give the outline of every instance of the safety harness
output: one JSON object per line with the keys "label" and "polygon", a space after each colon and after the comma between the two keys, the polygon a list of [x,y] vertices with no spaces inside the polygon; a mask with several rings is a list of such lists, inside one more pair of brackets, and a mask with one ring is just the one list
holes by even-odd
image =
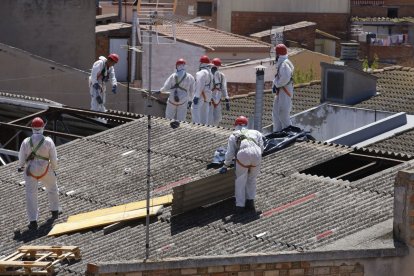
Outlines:
{"label": "safety harness", "polygon": [[[209,72],[209,81],[208,84],[205,84],[205,88],[206,87],[210,88],[211,82],[211,73],[210,73],[207,68],[203,67],[202,69],[204,69],[208,71],[206,72]],[[205,103],[206,102],[207,104],[207,101],[208,103],[207,98],[205,94],[204,89],[203,90],[201,93],[201,95]]]}
{"label": "safety harness", "polygon": [[[213,79],[213,91],[216,90],[217,90],[221,91],[222,87],[223,77],[223,75],[219,74],[220,78],[220,82],[216,83],[215,80],[214,76]],[[216,104],[212,98],[211,103],[215,109],[216,108],[219,106],[221,102],[221,98],[220,98],[217,104]]]}
{"label": "safety harness", "polygon": [[99,74],[97,76],[97,81],[101,76],[102,78],[103,83],[105,80],[105,82],[108,81],[109,77],[108,72],[106,65],[106,61],[105,63],[104,61],[103,68]]}
{"label": "safety harness", "polygon": [[[177,90],[178,88],[186,92],[188,91],[184,88],[180,86],[180,85],[185,78],[186,78],[187,74],[186,72],[181,79],[182,80],[178,80],[178,76],[176,75],[174,76],[175,80],[175,85],[170,88],[171,89],[175,89],[174,92],[174,98],[176,102],[179,102],[178,94]],[[169,100],[169,104],[170,103],[176,106],[179,106],[185,103],[177,104]]]}
{"label": "safety harness", "polygon": [[[34,147],[31,136],[29,139],[29,143],[31,148],[31,152],[29,156],[27,157],[26,162],[36,159],[45,160],[45,161],[49,161],[49,160],[49,158],[44,157],[37,154],[38,149],[39,149],[44,142],[45,140],[44,136],[39,142],[35,148]],[[28,176],[32,176],[34,178],[38,180],[45,176],[47,173],[49,168],[50,162],[49,162],[48,163],[45,172],[38,176],[33,175],[30,171],[30,164],[28,167],[26,171],[26,173]]]}
{"label": "safety harness", "polygon": [[[293,83],[293,71],[292,69],[291,77],[289,81],[285,86],[281,87],[278,89],[277,90],[276,95],[280,94],[279,93],[279,89],[282,88],[285,93],[288,97],[292,97],[291,93],[287,90],[286,86],[287,86],[292,83]],[[282,62],[281,62],[278,67],[277,74],[276,73],[275,78],[279,75],[279,73],[280,69],[284,62],[286,62],[286,60]],[[290,68],[290,65],[288,63],[287,64]]]}
{"label": "safety harness", "polygon": [[237,158],[237,154],[240,148],[241,142],[244,140],[252,141],[255,145],[258,145],[256,140],[248,136],[248,130],[242,129],[244,130],[241,130],[239,135],[235,135],[236,139],[236,163],[237,163],[241,166],[248,169],[256,167],[257,166],[251,165],[246,165],[240,162]]}

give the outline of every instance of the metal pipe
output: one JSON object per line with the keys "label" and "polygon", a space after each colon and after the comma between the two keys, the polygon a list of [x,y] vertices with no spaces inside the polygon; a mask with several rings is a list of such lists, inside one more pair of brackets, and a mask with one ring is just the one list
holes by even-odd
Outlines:
{"label": "metal pipe", "polygon": [[147,116],[148,120],[147,137],[148,135],[147,144],[147,183],[146,206],[146,244],[145,259],[147,260],[149,257],[149,250],[150,246],[149,237],[149,227],[150,219],[149,221],[150,207],[150,198],[151,176],[151,111],[149,110],[152,106],[151,102],[152,100],[152,80],[151,76],[152,68],[152,27],[154,14],[152,12],[150,16],[149,29],[149,57],[148,61],[149,65],[148,74],[148,91],[149,93],[147,103],[148,111],[147,109],[148,114]]}
{"label": "metal pipe", "polygon": [[263,105],[264,83],[264,71],[266,67],[265,67],[261,65],[254,68],[256,68],[256,88],[255,99],[254,120],[254,129],[260,132],[262,132],[262,123]]}
{"label": "metal pipe", "polygon": [[[136,43],[137,37],[137,9],[134,5],[133,10],[133,16],[132,18],[133,22],[132,26],[131,43],[132,49],[135,49],[137,42]],[[131,63],[130,82],[134,82],[136,74],[136,52],[133,50],[131,53]]]}
{"label": "metal pipe", "polygon": [[118,18],[121,23],[122,20],[122,0],[118,0]]}

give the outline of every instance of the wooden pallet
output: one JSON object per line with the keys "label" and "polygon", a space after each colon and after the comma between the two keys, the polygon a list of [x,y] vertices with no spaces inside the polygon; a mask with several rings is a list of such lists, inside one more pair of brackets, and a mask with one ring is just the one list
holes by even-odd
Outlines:
{"label": "wooden pallet", "polygon": [[14,253],[1,259],[0,260],[0,275],[53,275],[55,271],[54,265],[66,259],[78,260],[81,258],[80,249],[75,246],[22,246]]}

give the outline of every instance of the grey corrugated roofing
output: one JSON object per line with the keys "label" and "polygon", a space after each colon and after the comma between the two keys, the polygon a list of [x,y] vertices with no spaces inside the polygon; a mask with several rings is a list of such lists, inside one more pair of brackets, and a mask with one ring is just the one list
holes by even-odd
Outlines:
{"label": "grey corrugated roofing", "polygon": [[[150,229],[150,257],[205,256],[231,254],[312,250],[376,224],[390,219],[393,215],[393,198],[392,189],[396,172],[401,169],[414,167],[411,161],[352,183],[345,181],[302,174],[300,171],[353,151],[350,147],[314,142],[299,142],[284,150],[265,157],[259,178],[256,205],[263,215],[249,214],[242,216],[233,216],[233,198],[171,218],[171,207],[167,207],[157,221],[153,219]],[[40,190],[40,229],[37,234],[26,231],[26,217],[24,203],[24,187],[19,184],[23,179],[22,175],[16,172],[16,162],[0,167],[0,194],[7,195],[0,203],[1,214],[0,227],[0,255],[7,255],[13,252],[22,244],[47,245],[75,245],[81,248],[82,260],[76,263],[64,264],[60,269],[60,274],[82,274],[89,262],[112,261],[145,258],[145,226],[143,220],[128,225],[105,235],[102,228],[54,237],[45,236],[55,223],[64,222],[69,215],[134,201],[145,199],[146,192],[147,122],[145,117],[87,138],[80,139],[58,147],[60,162],[58,177],[64,214],[55,222],[45,222],[48,217],[46,193]],[[226,145],[231,130],[184,123],[178,129],[172,130],[167,119],[152,118],[152,197],[170,193],[175,183],[182,183],[217,173],[217,170],[206,170],[216,147]],[[260,239],[254,236],[266,232]]]}
{"label": "grey corrugated roofing", "polygon": [[[409,114],[414,114],[414,85],[414,68],[398,66],[394,66],[376,70],[372,74],[378,78],[377,83],[377,95],[360,103],[355,105],[355,107],[394,112],[405,112]],[[314,81],[308,84],[300,84],[295,86],[295,92],[292,104],[292,110],[291,115],[307,110],[320,104],[321,85],[320,81]],[[231,99],[231,112],[223,111],[223,120],[220,125],[229,128],[233,126],[235,118],[240,115],[252,116],[254,112],[255,93],[237,96]],[[271,113],[274,96],[269,91],[265,91],[263,118],[263,125],[269,125],[272,121],[272,117]]]}

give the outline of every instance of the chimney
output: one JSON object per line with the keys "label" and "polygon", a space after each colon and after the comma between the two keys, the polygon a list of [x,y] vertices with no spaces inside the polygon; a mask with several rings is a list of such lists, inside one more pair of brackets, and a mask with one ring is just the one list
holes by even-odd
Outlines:
{"label": "chimney", "polygon": [[264,78],[264,71],[266,67],[262,65],[258,65],[260,66],[255,67],[256,71],[256,89],[255,98],[254,119],[254,129],[260,132],[262,132],[262,118],[263,110]]}
{"label": "chimney", "polygon": [[321,83],[322,87],[321,92],[321,103],[328,102],[342,104],[353,105],[376,95],[376,89],[377,77],[373,75],[357,69],[348,66],[332,64],[321,62],[322,71],[321,78]]}
{"label": "chimney", "polygon": [[356,60],[358,59],[358,55],[359,43],[349,42],[351,43],[341,43],[341,54],[340,59],[346,61],[352,60]]}

